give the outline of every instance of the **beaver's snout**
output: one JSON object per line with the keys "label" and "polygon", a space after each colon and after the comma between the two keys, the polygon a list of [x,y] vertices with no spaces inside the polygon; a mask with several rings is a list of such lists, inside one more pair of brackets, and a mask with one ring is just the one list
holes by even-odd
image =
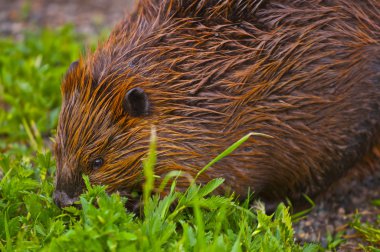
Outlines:
{"label": "beaver's snout", "polygon": [[72,206],[74,203],[75,202],[79,200],[79,198],[78,196],[74,197],[70,197],[66,192],[62,191],[56,190],[53,195],[53,198],[56,205],[61,208],[69,206]]}

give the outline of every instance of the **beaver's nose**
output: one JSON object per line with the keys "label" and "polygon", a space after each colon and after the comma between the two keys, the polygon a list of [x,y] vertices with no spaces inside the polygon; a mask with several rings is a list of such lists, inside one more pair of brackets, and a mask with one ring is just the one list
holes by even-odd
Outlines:
{"label": "beaver's nose", "polygon": [[79,197],[76,197],[72,198],[68,196],[66,192],[62,191],[56,190],[53,195],[53,199],[56,205],[61,208],[73,205],[75,201],[78,201]]}

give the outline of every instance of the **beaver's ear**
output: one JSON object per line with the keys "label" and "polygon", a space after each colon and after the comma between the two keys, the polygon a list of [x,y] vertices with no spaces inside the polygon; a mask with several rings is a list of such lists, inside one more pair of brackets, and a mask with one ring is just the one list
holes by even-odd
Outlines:
{"label": "beaver's ear", "polygon": [[72,72],[76,70],[79,64],[79,63],[78,59],[77,61],[72,62],[68,69],[66,73],[66,76]]}
{"label": "beaver's ear", "polygon": [[74,92],[74,90],[77,86],[77,82],[76,79],[80,79],[79,75],[78,77],[79,61],[74,61],[69,67],[64,75],[62,79],[61,86],[62,87],[64,91],[63,90],[64,95],[64,99],[68,99]]}
{"label": "beaver's ear", "polygon": [[123,111],[133,117],[140,117],[149,115],[150,110],[150,106],[148,97],[144,90],[138,87],[137,87],[128,91],[125,96],[123,100]]}

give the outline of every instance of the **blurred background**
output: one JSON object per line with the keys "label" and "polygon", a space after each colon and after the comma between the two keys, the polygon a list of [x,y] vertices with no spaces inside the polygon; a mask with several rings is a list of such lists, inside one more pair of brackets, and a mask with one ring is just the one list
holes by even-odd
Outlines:
{"label": "blurred background", "polygon": [[112,27],[128,12],[133,8],[135,0],[0,0],[0,36],[11,36],[17,38],[21,38],[24,29],[33,30],[45,27],[56,28],[68,23],[74,24],[74,30],[83,35],[95,35],[101,31]]}

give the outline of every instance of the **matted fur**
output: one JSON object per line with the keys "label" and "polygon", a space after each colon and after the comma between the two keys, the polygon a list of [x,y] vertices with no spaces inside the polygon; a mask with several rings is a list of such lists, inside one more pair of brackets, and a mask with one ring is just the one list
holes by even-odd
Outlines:
{"label": "matted fur", "polygon": [[[250,132],[266,133],[274,138],[256,137],[252,138],[231,155],[215,165],[199,178],[201,183],[217,177],[225,177],[224,189],[229,187],[241,196],[245,196],[250,186],[263,199],[276,200],[287,196],[296,200],[303,193],[313,196],[370,156],[372,165],[379,156],[380,112],[380,1],[376,0],[245,0],[140,0],[134,12],[115,27],[107,41],[99,46],[95,53],[84,56],[76,67],[67,73],[62,84],[63,102],[59,122],[56,146],[57,168],[57,191],[63,191],[71,198],[78,196],[83,188],[81,173],[89,175],[92,183],[108,185],[109,191],[128,192],[141,189],[142,179],[141,159],[147,154],[151,126],[156,125],[158,138],[158,163],[154,172],[162,178],[168,171],[181,170],[193,176],[213,158],[241,137]],[[141,87],[149,97],[152,112],[148,117],[135,118],[123,112],[122,103],[125,93],[135,87]],[[92,170],[90,164],[98,157],[104,158],[104,164],[99,170]],[[187,185],[186,180],[180,180],[179,189]]]}

